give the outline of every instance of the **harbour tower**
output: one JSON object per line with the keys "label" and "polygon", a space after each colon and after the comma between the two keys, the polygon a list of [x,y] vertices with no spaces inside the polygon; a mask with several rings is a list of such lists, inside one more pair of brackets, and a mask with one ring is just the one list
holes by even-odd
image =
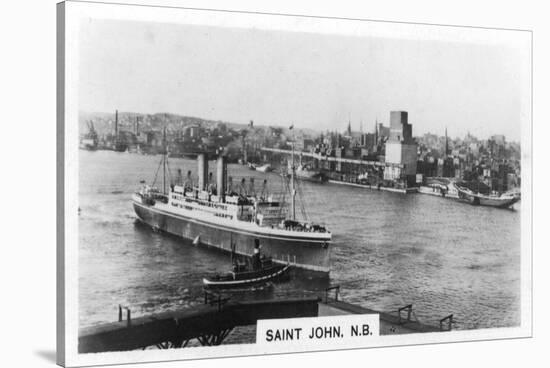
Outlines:
{"label": "harbour tower", "polygon": [[385,160],[387,164],[394,164],[392,165],[386,165],[384,172],[384,180],[398,180],[405,181],[408,186],[413,186],[416,180],[417,162],[417,144],[412,135],[412,124],[408,123],[408,112],[404,111],[390,111],[390,133],[388,141],[386,143],[386,151]]}

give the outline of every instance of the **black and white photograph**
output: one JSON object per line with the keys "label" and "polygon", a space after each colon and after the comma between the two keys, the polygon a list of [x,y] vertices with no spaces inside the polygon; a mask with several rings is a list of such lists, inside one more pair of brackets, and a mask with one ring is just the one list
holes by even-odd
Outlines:
{"label": "black and white photograph", "polygon": [[58,198],[63,218],[58,252],[58,276],[63,288],[58,300],[62,315],[57,362],[69,366],[189,359],[527,337],[532,336],[531,275],[532,125],[531,121],[532,33],[526,30],[482,28],[398,22],[136,5],[68,1],[57,4],[58,69],[64,78],[58,85],[58,163],[63,169],[58,175]]}

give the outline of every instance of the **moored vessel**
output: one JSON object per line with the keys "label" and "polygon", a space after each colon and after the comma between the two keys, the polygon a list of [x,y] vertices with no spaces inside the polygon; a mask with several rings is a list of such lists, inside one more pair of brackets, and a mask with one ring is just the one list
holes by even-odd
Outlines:
{"label": "moored vessel", "polygon": [[93,122],[94,121],[87,121],[88,129],[88,133],[87,133],[81,138],[79,147],[82,149],[94,151],[98,148],[98,135],[94,127]]}
{"label": "moored vessel", "polygon": [[455,199],[459,199],[459,194],[454,181],[448,178],[440,177],[429,177],[431,178],[426,178],[425,182],[419,186],[418,191],[419,193],[437,196]]}
{"label": "moored vessel", "polygon": [[520,200],[520,194],[515,192],[499,193],[493,192],[489,194],[483,194],[472,190],[464,185],[456,183],[455,186],[457,188],[459,199],[473,205],[477,205],[494,207],[503,208],[508,208]]}
{"label": "moored vessel", "polygon": [[255,167],[255,170],[261,172],[265,173],[273,171],[271,165],[267,164],[264,164],[264,165],[257,167]]}
{"label": "moored vessel", "polygon": [[326,182],[328,179],[323,173],[317,170],[312,169],[309,165],[299,165],[296,169],[295,174],[297,179],[300,180],[313,182],[322,183]]}

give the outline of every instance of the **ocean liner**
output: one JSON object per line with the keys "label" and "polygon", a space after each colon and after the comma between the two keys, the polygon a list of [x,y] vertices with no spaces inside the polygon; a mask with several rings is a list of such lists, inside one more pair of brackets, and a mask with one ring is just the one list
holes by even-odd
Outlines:
{"label": "ocean liner", "polygon": [[[199,153],[197,158],[198,166],[198,182],[196,186],[191,183],[189,172],[187,183],[170,184],[166,189],[166,174],[163,175],[163,190],[144,184],[139,191],[133,194],[132,200],[134,209],[139,219],[155,229],[193,240],[193,242],[217,248],[229,252],[233,250],[237,254],[249,257],[253,254],[255,239],[259,239],[262,248],[262,252],[272,257],[273,263],[290,264],[295,267],[325,273],[330,272],[330,251],[331,233],[323,226],[307,222],[297,221],[295,213],[295,197],[296,193],[293,174],[290,181],[290,209],[285,203],[265,194],[255,195],[241,191],[237,193],[228,187],[226,158],[222,153],[217,156],[217,167],[216,184],[208,176],[208,158],[206,153]],[[161,163],[165,173],[167,162],[165,153]]]}

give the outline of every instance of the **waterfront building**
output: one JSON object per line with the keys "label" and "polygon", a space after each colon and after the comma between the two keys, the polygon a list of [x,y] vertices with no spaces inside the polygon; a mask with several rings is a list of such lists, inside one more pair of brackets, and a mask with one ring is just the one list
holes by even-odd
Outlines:
{"label": "waterfront building", "polygon": [[412,138],[412,125],[408,123],[408,113],[405,111],[390,111],[390,134],[385,146],[385,163],[390,164],[385,168],[384,179],[389,180],[396,180],[400,179],[405,180],[410,184],[415,182],[417,169],[417,151],[418,149],[416,141]]}
{"label": "waterfront building", "polygon": [[376,134],[370,133],[366,133],[361,135],[361,147],[365,148],[367,153],[368,154],[375,153],[377,149]]}
{"label": "waterfront building", "polygon": [[382,123],[378,123],[377,128],[376,134],[377,136],[377,144],[381,144],[385,142],[389,139],[390,133],[390,127],[385,127]]}

